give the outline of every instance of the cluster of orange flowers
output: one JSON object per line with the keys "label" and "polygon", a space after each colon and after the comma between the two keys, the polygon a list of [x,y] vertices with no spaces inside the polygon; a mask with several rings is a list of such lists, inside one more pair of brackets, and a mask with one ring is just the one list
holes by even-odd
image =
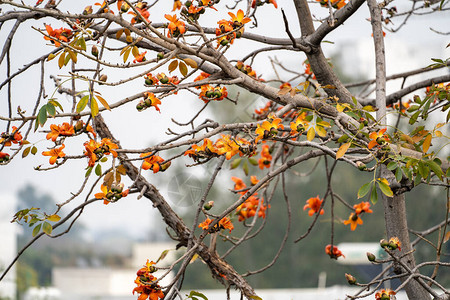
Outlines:
{"label": "cluster of orange flowers", "polygon": [[363,223],[362,218],[361,220],[360,215],[363,213],[370,213],[374,212],[370,209],[370,203],[368,202],[362,202],[360,203],[353,206],[353,207],[355,211],[350,214],[349,219],[344,221],[344,225],[348,225],[350,224],[352,232],[356,229],[357,225],[362,225]]}
{"label": "cluster of orange flowers", "polygon": [[202,85],[201,88],[201,93],[199,94],[199,98],[202,99],[205,103],[211,101],[211,100],[220,101],[227,97],[228,93],[226,87],[213,87],[210,85]]}
{"label": "cluster of orange flowers", "polygon": [[244,28],[243,25],[251,21],[251,19],[245,16],[244,12],[240,8],[236,14],[229,12],[231,20],[227,20],[223,19],[218,22],[219,28],[216,28],[216,33],[218,45],[222,45],[224,46],[230,43],[232,44],[236,38],[240,38],[244,32]]}
{"label": "cluster of orange flowers", "polygon": [[266,139],[270,137],[276,136],[278,133],[278,129],[284,129],[284,125],[280,124],[282,120],[273,115],[268,117],[268,120],[265,120],[262,124],[258,124],[255,133],[257,136],[255,139],[255,143],[262,139]]}
{"label": "cluster of orange flowers", "polygon": [[241,61],[238,61],[235,67],[240,71],[249,76],[255,78],[253,79],[258,79],[256,73],[252,68],[250,65],[243,65],[245,64]]}
{"label": "cluster of orange flowers", "polygon": [[191,146],[191,149],[185,151],[184,155],[187,155],[192,158],[197,162],[204,162],[214,157],[217,157],[222,155],[226,155],[226,159],[228,160],[235,155],[239,153],[240,156],[246,155],[251,156],[254,154],[254,150],[247,150],[249,149],[253,149],[250,142],[243,138],[232,138],[228,135],[222,135],[222,138],[220,138],[213,144],[211,140],[206,138],[203,141],[203,145],[199,146],[195,144]]}
{"label": "cluster of orange flowers", "polygon": [[[236,208],[236,213],[238,216],[238,221],[242,222],[243,221],[252,217],[256,215],[261,218],[265,218],[267,208],[270,208],[270,206],[264,205],[264,200],[262,197],[261,199],[257,197],[257,193],[255,193],[247,199],[241,205]],[[246,193],[247,187],[243,180],[237,177],[230,177],[235,182],[234,189],[237,193],[243,195]],[[252,185],[256,184],[258,181],[255,176],[251,176],[251,181]]]}
{"label": "cluster of orange flowers", "polygon": [[327,245],[325,248],[325,253],[331,257],[331,258],[336,259],[341,256],[345,258],[345,257],[342,253],[338,248],[337,246],[333,246],[331,249],[331,245]]}
{"label": "cluster of orange flowers", "polygon": [[269,145],[266,144],[262,146],[261,154],[261,158],[258,161],[258,165],[261,170],[262,170],[265,168],[270,168],[272,157],[270,153],[271,152],[270,149]]}
{"label": "cluster of orange flowers", "polygon": [[[395,103],[387,105],[386,107],[388,108],[392,108],[396,110],[400,110],[400,112],[405,113],[408,108],[409,110],[410,105],[412,102],[410,99],[409,101],[403,102],[399,101]],[[401,106],[400,104],[401,102]]]}
{"label": "cluster of orange flowers", "polygon": [[160,171],[164,172],[171,165],[171,161],[165,162],[164,159],[159,156],[155,155],[153,155],[151,151],[146,153],[142,153],[139,157],[144,157],[144,161],[142,164],[142,169],[146,170],[150,169],[153,170],[153,173],[156,173]]}
{"label": "cluster of orange flowers", "polygon": [[88,163],[89,167],[93,167],[97,161],[101,159],[104,155],[108,155],[111,154],[115,157],[117,157],[117,152],[113,150],[118,148],[118,146],[109,139],[107,138],[103,138],[100,143],[96,141],[91,139],[90,141],[84,143],[85,149],[84,155],[85,155],[89,158],[89,162]]}
{"label": "cluster of orange flowers", "polygon": [[[378,300],[386,300],[395,299],[395,294],[396,294],[393,290],[387,289],[382,289],[375,294],[375,299]],[[394,297],[391,297],[392,296]]]}
{"label": "cluster of orange flowers", "polygon": [[145,52],[139,53],[133,57],[135,57],[135,60],[134,58],[133,63],[145,62],[146,61],[146,57],[145,56],[147,52],[148,51],[143,51]]}
{"label": "cluster of orange flowers", "polygon": [[261,120],[265,118],[268,114],[270,110],[273,106],[274,105],[272,101],[268,101],[263,108],[257,109],[254,110],[256,115],[255,117],[257,120]]}
{"label": "cluster of orange flowers", "polygon": [[153,265],[156,263],[147,261],[146,265],[137,271],[137,276],[134,282],[138,285],[133,290],[133,294],[136,292],[140,294],[137,300],[147,300],[145,299],[153,300],[164,299],[164,294],[161,289],[161,288],[156,282],[157,278],[151,274],[157,271],[157,268]]}
{"label": "cluster of orange flowers", "polygon": [[101,192],[95,194],[95,198],[98,199],[103,199],[103,203],[106,205],[110,203],[111,202],[115,202],[122,198],[127,196],[129,192],[129,189],[128,189],[124,191],[123,189],[125,184],[121,183],[119,184],[112,184],[110,188],[109,189],[107,185],[102,184],[101,187]]}
{"label": "cluster of orange flowers", "polygon": [[[11,144],[22,144],[23,140],[23,137],[20,132],[16,126],[12,126],[12,130],[11,133],[9,133],[3,132],[0,136],[0,146],[2,143],[5,147],[9,147],[13,145]],[[10,159],[10,155],[9,154],[4,152],[0,152],[0,163],[8,161]]]}
{"label": "cluster of orange flowers", "polygon": [[389,136],[386,134],[385,133],[387,129],[386,128],[382,128],[384,129],[381,129],[377,132],[372,132],[369,134],[369,138],[371,139],[368,145],[368,149],[371,149],[375,147],[376,146],[380,146],[386,143],[386,142],[390,142]]}
{"label": "cluster of orange flowers", "polygon": [[165,18],[170,21],[167,28],[169,30],[166,36],[175,38],[185,33],[186,31],[185,23],[177,18],[176,14],[172,16],[166,13]]}
{"label": "cluster of orange flowers", "polygon": [[305,60],[303,63],[304,66],[305,64],[305,69],[304,73],[309,76],[312,76],[312,79],[316,79],[316,77],[314,73],[312,72],[310,62],[309,64],[308,60]]}
{"label": "cluster of orange flowers", "polygon": [[150,107],[154,107],[159,113],[160,111],[158,105],[162,103],[161,102],[159,98],[156,97],[153,93],[149,92],[145,92],[144,95],[144,99],[139,102],[136,106],[136,108],[139,112],[140,111],[144,110]]}
{"label": "cluster of orange flowers", "polygon": [[319,196],[314,197],[310,198],[305,202],[308,203],[304,206],[303,210],[311,209],[308,212],[309,217],[310,216],[312,216],[316,213],[320,213],[318,214],[322,215],[324,214],[324,210],[322,209],[321,208],[324,200],[319,198]]}
{"label": "cluster of orange flowers", "polygon": [[[147,22],[150,22],[149,19],[150,14],[148,10],[147,11],[148,5],[146,2],[138,2],[135,6],[136,10],[139,12],[140,16],[135,13],[133,10],[128,13],[134,16],[131,20],[131,24],[133,25],[139,23],[143,21],[143,17]],[[125,11],[128,10],[127,7],[126,3],[122,3],[124,4],[121,4],[121,11]],[[119,2],[118,5],[119,7]]]}
{"label": "cluster of orange flowers", "polygon": [[50,36],[44,36],[44,40],[48,40],[57,47],[61,45],[60,41],[68,43],[73,36],[73,31],[67,28],[54,29],[49,25],[45,25],[47,33]]}
{"label": "cluster of orange flowers", "polygon": [[207,230],[210,232],[217,232],[223,229],[228,229],[230,233],[234,228],[234,226],[229,218],[230,217],[225,217],[221,219],[214,227],[210,228],[210,224],[214,221],[208,217],[204,222],[200,223],[198,227],[204,229],[202,230]]}
{"label": "cluster of orange flowers", "polygon": [[[346,5],[345,0],[331,0],[330,2],[332,7],[336,9],[340,9]],[[328,1],[324,0],[317,0],[315,1],[320,2],[321,6],[326,7],[328,7]]]}
{"label": "cluster of orange flowers", "polygon": [[51,131],[46,135],[46,139],[49,140],[51,139],[54,143],[58,137],[59,136],[71,136],[75,134],[75,131],[73,126],[66,122],[65,122],[61,125],[52,124],[50,127]]}

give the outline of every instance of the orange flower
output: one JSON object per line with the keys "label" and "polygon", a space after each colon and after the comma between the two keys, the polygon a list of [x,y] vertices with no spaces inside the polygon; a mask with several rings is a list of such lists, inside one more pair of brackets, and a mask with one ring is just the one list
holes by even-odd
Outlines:
{"label": "orange flower", "polygon": [[[146,152],[148,153],[143,153],[139,156],[141,157],[145,157],[147,158],[144,158],[144,162],[142,164],[142,169],[146,170],[151,169],[153,170],[153,173],[156,173],[161,170],[161,166],[164,161],[164,159],[159,156],[155,155],[152,155],[152,152]],[[150,156],[148,157],[145,156]]]}
{"label": "orange flower", "polygon": [[[241,178],[236,177],[232,176],[234,177],[231,177],[231,180],[235,182],[234,189],[236,191],[245,189],[247,187],[246,185]],[[244,194],[246,193],[244,192],[239,192]]]}
{"label": "orange flower", "polygon": [[119,184],[120,185],[114,184],[112,185],[110,190],[109,191],[107,186],[102,184],[101,187],[101,192],[95,194],[95,198],[98,199],[104,199],[103,203],[106,205],[112,202],[118,201],[120,199],[127,196],[129,192],[129,189],[123,191],[124,184],[123,183]]}
{"label": "orange flower", "polygon": [[275,8],[277,8],[277,4],[275,0],[271,0],[264,2],[266,1],[258,0],[253,0],[252,3],[252,8],[255,8],[256,6],[260,6],[266,3],[270,3],[274,5]]}
{"label": "orange flower", "polygon": [[319,212],[321,216],[322,215],[324,214],[324,211],[321,207],[324,200],[322,200],[318,197],[320,196],[317,196],[313,198],[309,198],[306,202],[307,203],[304,207],[303,210],[310,209],[308,213],[309,216],[311,216]]}
{"label": "orange flower", "polygon": [[250,179],[252,185],[256,185],[259,181],[256,176],[252,175],[250,178]]}
{"label": "orange flower", "polygon": [[[346,5],[345,0],[332,0],[331,2],[331,6],[336,9],[339,9],[345,6]],[[328,7],[328,1],[324,0],[317,0],[315,1],[320,2],[321,6],[326,7]]]}
{"label": "orange flower", "polygon": [[231,159],[231,157],[232,157],[238,153],[240,153],[240,145],[236,143],[236,140],[232,139],[231,139],[229,135],[222,135],[222,138],[218,139],[214,145],[217,150],[216,154],[221,155],[225,154],[227,160]]}
{"label": "orange flower", "polygon": [[[245,17],[245,15],[242,9],[239,9],[235,16],[235,14],[231,12],[228,13],[231,18],[232,18],[231,20],[233,28],[235,29],[251,21],[251,19],[247,17]],[[242,31],[243,33],[243,30]]]}
{"label": "orange flower", "polygon": [[353,206],[353,207],[355,210],[356,215],[360,215],[360,214],[365,212],[366,213],[373,213],[373,212],[370,208],[370,203],[368,202],[362,202],[360,203]]}
{"label": "orange flower", "polygon": [[66,42],[67,43],[72,38],[73,34],[71,30],[66,28],[54,29],[49,25],[45,25],[47,33],[48,33],[49,37],[48,36],[44,36],[44,40],[48,40],[52,43],[57,47],[61,45],[60,41]]}
{"label": "orange flower", "polygon": [[[231,232],[234,228],[234,226],[231,222],[231,220],[227,217],[225,217],[219,221],[211,230],[211,232],[217,232],[223,229],[227,229]],[[204,230],[210,230],[209,226],[212,222],[212,220],[208,218],[205,221],[199,224],[199,228],[201,228]]]}
{"label": "orange flower", "polygon": [[211,219],[207,218],[204,222],[200,223],[198,227],[203,229],[204,230],[208,230],[209,226],[210,225],[212,221]]}
{"label": "orange flower", "polygon": [[383,289],[379,291],[375,294],[375,299],[380,300],[391,299],[395,299],[395,297],[390,297],[392,296],[390,295],[394,296],[396,293],[393,291],[389,289]]}
{"label": "orange flower", "polygon": [[394,250],[398,248],[400,252],[401,250],[401,243],[398,237],[391,237],[389,240],[389,247]]}
{"label": "orange flower", "polygon": [[17,144],[21,144],[23,138],[21,134],[18,130],[16,126],[12,126],[12,130],[10,134],[3,132],[0,137],[0,144],[4,142],[4,146],[10,146],[13,144],[11,143]]}
{"label": "orange flower", "polygon": [[148,10],[146,8],[146,4],[142,4],[145,2],[140,2],[136,4],[136,9],[140,14],[141,16],[138,15],[132,11],[131,11],[128,13],[134,16],[131,20],[131,24],[133,25],[137,23],[139,23],[143,21],[142,17],[148,22],[150,22],[149,19],[150,14]]}
{"label": "orange flower", "polygon": [[86,155],[89,159],[88,165],[91,167],[95,166],[96,161],[101,159],[104,155],[108,155],[111,154],[115,157],[117,157],[117,152],[113,150],[118,148],[118,146],[114,143],[112,143],[110,139],[105,138],[99,143],[91,139],[90,141],[84,143],[85,149],[84,155]]}
{"label": "orange flower", "polygon": [[344,225],[346,225],[350,224],[352,232],[353,231],[356,229],[357,225],[362,225],[363,223],[362,219],[355,213],[351,213],[349,219],[344,221]]}
{"label": "orange flower", "polygon": [[203,85],[199,88],[201,88],[201,93],[199,94],[199,98],[203,100],[206,103],[211,100],[221,101],[222,100],[226,97],[227,97],[228,93],[226,87],[215,87],[215,88],[209,85]]}
{"label": "orange flower", "polygon": [[295,121],[296,122],[291,122],[290,125],[291,130],[290,135],[294,135],[298,133],[302,133],[304,131],[309,127],[309,123],[310,123],[307,119],[306,121],[307,113],[305,112],[303,112],[299,115],[298,115]]}
{"label": "orange flower", "polygon": [[199,146],[195,144],[190,147],[192,148],[186,151],[185,151],[184,155],[187,155],[192,158],[197,162],[200,162],[201,160],[205,160],[205,161],[210,159],[213,157],[218,156],[216,147],[212,144],[212,141],[206,138],[203,141],[203,145]]}
{"label": "orange flower", "polygon": [[325,253],[329,255],[331,258],[336,259],[341,256],[345,258],[345,257],[342,253],[338,248],[339,247],[333,246],[333,250],[331,250],[331,245],[327,245],[325,249]]}
{"label": "orange flower", "polygon": [[65,145],[63,143],[62,146],[58,148],[54,148],[48,151],[44,151],[43,150],[42,155],[46,156],[50,156],[49,162],[50,164],[54,164],[57,160],[58,158],[62,158],[65,157],[65,153],[61,150],[65,148]]}
{"label": "orange flower", "polygon": [[377,132],[372,132],[368,135],[371,140],[368,145],[368,149],[372,149],[374,147],[378,145],[382,145],[384,142],[388,142],[390,141],[389,138],[385,133],[387,129],[386,128],[382,128],[384,129],[381,129]]}
{"label": "orange flower", "polygon": [[46,139],[50,140],[50,139],[54,142],[55,142],[58,136],[70,136],[74,134],[74,127],[69,124],[69,123],[66,122],[61,125],[58,125],[52,124],[50,127],[51,132],[47,134]]}
{"label": "orange flower", "polygon": [[279,122],[283,121],[279,118],[269,116],[269,119],[265,121],[260,125],[258,123],[257,128],[254,133],[258,136],[255,138],[255,143],[262,139],[266,139],[272,136],[276,136],[279,128],[284,129],[284,126]]}
{"label": "orange flower", "polygon": [[149,92],[145,92],[144,94],[145,98],[144,100],[145,106],[149,107],[153,106],[159,113],[160,111],[158,105],[162,103],[161,102],[153,93]]}
{"label": "orange flower", "polygon": [[169,37],[177,37],[182,34],[184,34],[186,30],[184,22],[178,19],[176,15],[170,16],[172,15],[166,14],[165,13],[165,18],[170,21],[170,22],[167,28],[168,28],[169,31],[167,35]]}
{"label": "orange flower", "polygon": [[[263,119],[267,114],[272,106],[272,102],[270,101],[268,101],[263,108],[259,109],[255,109],[255,113],[258,115],[257,118],[259,120]],[[262,119],[261,117],[262,115]]]}
{"label": "orange flower", "polygon": [[143,52],[138,54],[133,61],[133,63],[143,62],[146,61],[145,53],[146,55],[147,51],[146,51]]}
{"label": "orange flower", "polygon": [[266,144],[262,146],[261,154],[261,158],[258,161],[259,168],[262,170],[265,168],[269,168],[271,164],[272,158],[271,153],[270,155],[269,145]]}
{"label": "orange flower", "polygon": [[173,8],[172,12],[173,11],[181,9],[182,5],[182,4],[181,0],[174,0]]}
{"label": "orange flower", "polygon": [[[256,215],[256,211],[258,210],[258,217],[263,218],[265,218],[267,208],[271,206],[263,205],[264,199],[256,197],[255,195],[250,196],[247,200],[236,208],[236,214],[239,216],[237,220],[241,222]],[[259,211],[258,209],[259,206]]]}

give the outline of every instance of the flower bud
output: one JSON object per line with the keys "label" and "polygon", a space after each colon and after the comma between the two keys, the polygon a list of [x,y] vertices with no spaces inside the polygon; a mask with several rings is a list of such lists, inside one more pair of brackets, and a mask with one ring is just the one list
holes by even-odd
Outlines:
{"label": "flower bud", "polygon": [[374,262],[376,259],[375,255],[373,253],[367,252],[366,254],[369,261]]}
{"label": "flower bud", "polygon": [[83,129],[84,126],[83,121],[79,120],[79,122],[78,120],[74,127],[74,131],[77,132],[78,132]]}
{"label": "flower bud", "polygon": [[363,163],[359,161],[357,161],[356,164],[359,170],[363,171],[367,169],[367,166]]}
{"label": "flower bud", "polygon": [[356,281],[357,281],[355,277],[350,274],[346,273],[345,272],[345,277],[348,283],[348,284],[353,285],[355,285]]}
{"label": "flower bud", "polygon": [[383,248],[387,247],[389,244],[389,243],[386,239],[382,239],[381,241],[380,239],[380,246]]}
{"label": "flower bud", "polygon": [[388,247],[388,248],[392,250],[396,250],[398,247],[398,245],[394,242],[389,242]]}
{"label": "flower bud", "polygon": [[130,9],[130,7],[127,3],[123,3],[121,7],[121,12],[125,13],[126,12]]}
{"label": "flower bud", "polygon": [[210,201],[204,204],[204,209],[208,211],[209,210],[213,207],[214,203],[214,201]]}
{"label": "flower bud", "polygon": [[226,39],[222,39],[220,42],[221,45],[224,46],[228,45],[229,41]]}
{"label": "flower bud", "polygon": [[164,52],[159,52],[157,55],[157,59],[159,60],[164,58]]}
{"label": "flower bud", "polygon": [[99,79],[99,81],[104,82],[106,82],[108,77],[107,76],[106,74],[102,74]]}

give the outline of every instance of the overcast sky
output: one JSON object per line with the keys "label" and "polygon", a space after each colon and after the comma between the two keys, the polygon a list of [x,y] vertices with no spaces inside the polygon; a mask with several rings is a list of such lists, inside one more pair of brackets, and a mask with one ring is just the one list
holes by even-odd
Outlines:
{"label": "overcast sky", "polygon": [[[450,26],[450,14],[447,12],[431,16],[413,17],[404,28],[395,34],[388,33],[386,37],[387,73],[391,74],[425,66],[431,63],[430,58],[450,58],[450,48],[444,49],[449,39],[430,31],[429,27],[446,32]],[[127,105],[120,111],[102,113],[106,120],[110,121],[110,128],[125,148],[143,148],[159,140],[166,139],[158,132],[164,132],[167,127],[173,127],[170,118],[185,122],[203,105],[202,101],[188,94],[180,93],[179,97],[165,98],[161,106],[161,114],[151,109],[137,114],[134,103]],[[38,187],[39,192],[50,194],[56,201],[61,202],[69,198],[71,193],[76,192],[81,185],[86,164],[85,160],[71,161],[58,170],[43,172],[34,171],[33,167],[41,164],[48,165],[48,158],[37,155],[22,159],[18,157],[6,167],[2,167],[0,173],[0,201],[10,201],[25,183],[30,183]],[[99,202],[88,207],[80,220],[92,231],[101,231],[106,229],[125,230],[135,237],[144,238],[149,228],[155,224],[156,215],[151,213],[151,204],[145,200],[136,201],[136,196],[129,196],[116,203],[105,206]],[[346,66],[357,73],[373,76],[374,72],[373,51],[370,22],[366,20],[368,16],[368,9],[364,4],[359,12],[326,39],[334,44],[324,44],[325,56],[330,56],[337,51],[342,51]],[[287,37],[283,28],[280,7],[285,9],[293,34],[298,36],[299,32],[295,12],[290,1],[278,0],[279,7],[276,11],[270,4],[259,9],[258,19],[260,27],[254,30],[247,28],[247,31],[275,37]],[[50,46],[46,46],[40,34],[29,27],[32,25],[43,28],[43,20],[25,24],[29,29],[14,39],[12,55],[15,63],[13,71],[31,59],[29,52],[31,43],[34,53],[44,53],[50,50]],[[21,107],[30,109],[36,97],[38,74],[36,67],[13,86],[13,97],[20,100]],[[128,93],[133,94],[143,90],[142,82],[136,82],[120,90],[105,90],[104,96],[111,103],[119,100]],[[253,68],[266,79],[275,78],[266,60],[258,57]],[[172,2],[166,0],[160,5],[151,9],[150,19],[156,22],[164,20],[156,12],[167,12]],[[52,144],[45,140],[45,134],[30,136],[30,142],[37,142],[38,155]],[[238,39],[228,53],[230,57],[234,55],[240,56],[250,45]],[[64,74],[65,70],[59,71],[55,61],[46,64],[52,66],[46,74],[47,86],[46,94],[52,94],[51,81],[47,78],[51,74]],[[65,151],[68,154],[81,154],[82,139],[75,142],[68,140]],[[217,20],[229,17],[224,11],[211,14],[210,26],[214,26]],[[173,174],[167,173],[153,175],[147,172],[152,183],[152,176],[161,176],[166,183],[174,179]],[[0,106],[0,115],[6,116],[5,87],[0,93],[4,104]],[[11,24],[5,24],[0,32],[0,41],[4,41]],[[122,72],[108,73],[111,82],[117,80],[123,76]],[[304,59],[303,55],[291,61],[300,69]],[[317,15],[327,12],[323,9],[317,6],[313,11]],[[167,184],[159,187],[162,193],[167,195]],[[69,100],[57,94],[59,100],[66,105]],[[2,82],[5,77],[5,69],[2,65],[0,76]],[[397,8],[401,7],[410,1],[397,1]],[[212,117],[206,112],[200,119]],[[281,24],[281,31],[273,24]],[[44,128],[48,129],[51,119]],[[188,159],[183,163],[192,163]],[[77,200],[77,205],[83,200]],[[3,124],[0,131],[5,129]]]}

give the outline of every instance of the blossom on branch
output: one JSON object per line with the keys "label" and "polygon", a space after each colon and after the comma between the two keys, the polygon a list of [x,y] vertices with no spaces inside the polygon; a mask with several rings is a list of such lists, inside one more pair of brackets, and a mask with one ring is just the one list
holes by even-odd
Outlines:
{"label": "blossom on branch", "polygon": [[44,151],[43,150],[42,155],[46,156],[50,156],[49,163],[53,165],[57,160],[58,158],[62,158],[65,157],[65,153],[62,151],[65,147],[65,145],[63,143],[62,146],[58,148],[54,148],[48,151]]}
{"label": "blossom on branch", "polygon": [[46,135],[46,139],[50,140],[50,139],[54,142],[55,142],[58,136],[70,136],[74,135],[75,131],[73,126],[66,122],[65,122],[61,125],[52,124],[50,127],[51,132],[50,132]]}
{"label": "blossom on branch", "polygon": [[322,209],[321,208],[324,200],[319,198],[319,196],[314,197],[310,198],[305,202],[308,203],[304,206],[303,210],[311,209],[308,212],[309,217],[310,216],[312,216],[316,213],[320,213],[318,214],[322,215],[324,214],[324,210]]}
{"label": "blossom on branch", "polygon": [[331,245],[327,245],[325,249],[325,253],[329,255],[330,257],[331,258],[336,259],[342,256],[342,257],[346,258],[345,257],[342,253],[338,248],[337,246],[333,246],[333,249],[331,249]]}

